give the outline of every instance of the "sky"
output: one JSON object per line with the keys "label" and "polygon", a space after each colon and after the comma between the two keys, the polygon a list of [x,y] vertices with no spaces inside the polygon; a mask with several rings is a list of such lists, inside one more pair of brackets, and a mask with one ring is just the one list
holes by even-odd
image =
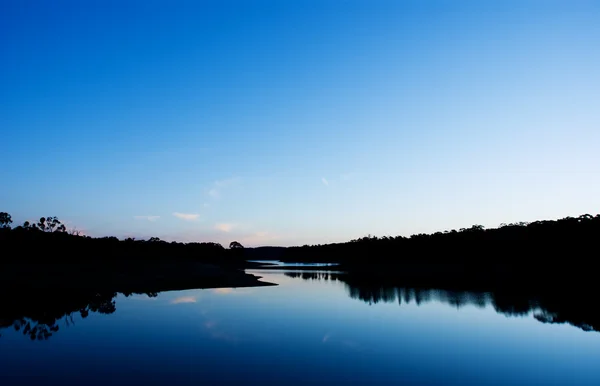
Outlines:
{"label": "sky", "polygon": [[457,229],[477,224],[492,228],[504,223],[600,213],[600,3],[596,1],[371,1],[343,0],[299,1],[5,0],[0,3],[0,175],[0,211],[10,212],[16,224],[52,215],[87,235],[230,243],[234,239],[247,246],[316,244],[345,241],[367,235],[401,235]]}

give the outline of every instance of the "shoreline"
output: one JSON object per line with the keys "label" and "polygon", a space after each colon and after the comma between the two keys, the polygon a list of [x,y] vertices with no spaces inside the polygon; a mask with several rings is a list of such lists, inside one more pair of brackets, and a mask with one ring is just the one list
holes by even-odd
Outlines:
{"label": "shoreline", "polygon": [[211,288],[231,288],[272,286],[278,284],[261,281],[262,277],[247,273],[243,270],[231,267],[224,267],[212,264],[190,262],[186,263],[178,262],[154,262],[144,263],[120,262],[112,264],[99,264],[92,262],[80,262],[76,263],[0,263],[0,290],[38,291],[43,290],[86,290],[120,292],[159,292],[169,290],[181,290]]}

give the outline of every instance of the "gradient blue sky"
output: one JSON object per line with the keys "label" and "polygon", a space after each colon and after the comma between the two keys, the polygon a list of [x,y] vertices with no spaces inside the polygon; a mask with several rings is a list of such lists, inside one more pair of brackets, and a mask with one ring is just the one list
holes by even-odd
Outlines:
{"label": "gradient blue sky", "polygon": [[0,5],[0,163],[0,210],[11,213],[16,223],[52,214],[90,235],[226,242],[236,239],[247,245],[288,245],[342,241],[366,235],[409,235],[481,224],[492,228],[503,222],[528,221],[600,212],[600,3],[596,1],[138,1],[51,1],[3,0]]}

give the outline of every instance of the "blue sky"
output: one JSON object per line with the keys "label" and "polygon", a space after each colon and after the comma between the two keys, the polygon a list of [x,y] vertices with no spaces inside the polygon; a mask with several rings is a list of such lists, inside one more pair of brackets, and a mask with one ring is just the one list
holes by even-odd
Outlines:
{"label": "blue sky", "polygon": [[11,213],[16,223],[52,214],[90,235],[147,238],[152,236],[181,241],[216,241],[226,244],[234,238],[247,245],[292,245],[342,241],[366,235],[405,235],[479,225],[494,227],[503,222],[529,221],[600,212],[600,3],[592,1],[136,1],[11,1],[0,4],[0,109],[1,169],[0,210]]}

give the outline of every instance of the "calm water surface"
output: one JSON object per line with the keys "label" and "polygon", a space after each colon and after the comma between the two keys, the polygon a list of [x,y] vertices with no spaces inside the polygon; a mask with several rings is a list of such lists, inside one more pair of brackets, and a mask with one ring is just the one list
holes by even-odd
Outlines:
{"label": "calm water surface", "polygon": [[280,286],[236,289],[192,290],[160,293],[156,296],[136,295],[115,297],[116,311],[107,315],[91,311],[85,319],[78,313],[58,321],[58,330],[41,340],[31,340],[28,335],[11,327],[0,328],[0,385],[42,384],[63,385],[116,385],[285,384],[302,384],[535,385],[600,385],[600,333],[562,324],[544,324],[534,318],[535,310],[525,313],[498,313],[484,294],[473,296],[437,291],[414,292],[397,290],[374,293],[355,288],[317,272],[253,271]]}

